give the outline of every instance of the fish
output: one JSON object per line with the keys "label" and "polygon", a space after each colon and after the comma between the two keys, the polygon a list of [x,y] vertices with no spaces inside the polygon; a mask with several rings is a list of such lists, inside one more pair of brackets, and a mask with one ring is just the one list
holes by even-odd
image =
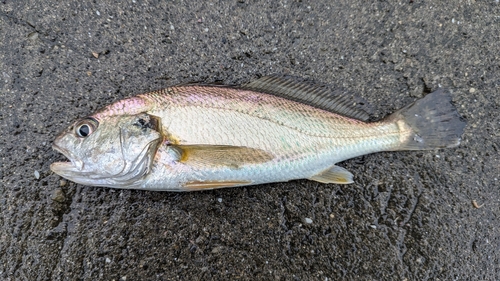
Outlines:
{"label": "fish", "polygon": [[53,141],[53,149],[63,154],[69,161],[52,163],[50,169],[55,173],[76,183],[91,186],[160,191],[195,191],[307,179],[326,184],[349,184],[354,182],[352,173],[336,164],[345,160],[367,154],[384,151],[427,150],[458,147],[466,124],[452,103],[450,90],[441,88],[377,121],[372,121],[367,107],[352,97],[322,85],[283,75],[265,76],[241,86],[197,84],[183,84],[119,100],[72,124]]}

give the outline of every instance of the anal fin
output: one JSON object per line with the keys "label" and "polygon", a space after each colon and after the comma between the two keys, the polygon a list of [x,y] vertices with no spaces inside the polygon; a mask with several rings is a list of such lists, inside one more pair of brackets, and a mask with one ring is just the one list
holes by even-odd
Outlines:
{"label": "anal fin", "polygon": [[309,178],[311,180],[323,183],[347,184],[353,183],[353,177],[352,173],[341,167],[335,165],[330,168],[320,173]]}

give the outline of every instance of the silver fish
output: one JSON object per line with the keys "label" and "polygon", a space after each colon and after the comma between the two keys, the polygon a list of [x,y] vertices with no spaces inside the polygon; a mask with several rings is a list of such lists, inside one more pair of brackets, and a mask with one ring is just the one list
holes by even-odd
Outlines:
{"label": "silver fish", "polygon": [[267,76],[240,87],[205,85],[187,85],[175,86],[118,101],[87,117],[76,122],[55,139],[53,148],[66,156],[71,161],[52,163],[51,170],[65,178],[84,185],[163,191],[191,191],[289,181],[297,179],[308,179],[324,183],[348,184],[353,182],[353,174],[335,164],[344,160],[366,154],[383,151],[414,150],[425,150],[459,146],[465,123],[451,103],[451,95],[446,89],[439,89],[377,122],[367,122],[369,116],[364,110],[354,106],[351,99],[331,93],[328,89],[281,76]]}

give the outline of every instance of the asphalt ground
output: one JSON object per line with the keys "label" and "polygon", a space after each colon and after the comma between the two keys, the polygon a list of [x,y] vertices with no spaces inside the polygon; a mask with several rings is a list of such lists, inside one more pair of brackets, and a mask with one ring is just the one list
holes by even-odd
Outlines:
{"label": "asphalt ground", "polygon": [[[496,1],[216,1],[22,1],[0,0],[0,280],[426,280],[500,280],[499,112],[500,108],[500,2]],[[380,118],[441,86],[452,89],[454,103],[468,123],[460,147],[448,150],[377,153],[340,163],[355,175],[354,185],[321,184],[305,180],[193,193],[175,193],[123,190],[82,186],[63,180],[48,169],[51,163],[65,158],[50,148],[54,137],[72,122],[116,100],[174,84],[194,81],[239,84],[272,73],[299,76],[347,89],[374,105],[374,118]]]}

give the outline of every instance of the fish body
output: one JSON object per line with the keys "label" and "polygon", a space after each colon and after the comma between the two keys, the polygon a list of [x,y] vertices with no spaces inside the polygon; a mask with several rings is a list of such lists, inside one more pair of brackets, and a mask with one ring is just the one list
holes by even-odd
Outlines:
{"label": "fish body", "polygon": [[203,85],[176,86],[119,101],[77,122],[56,138],[53,147],[72,161],[51,164],[51,169],[62,176],[85,185],[152,190],[179,191],[199,190],[287,181],[298,179],[309,179],[325,183],[353,183],[352,174],[335,164],[344,160],[369,153],[384,151],[431,149],[457,146],[465,124],[451,104],[449,92],[441,89],[408,106],[380,121],[366,122],[368,115],[361,109],[352,106],[352,101],[332,94],[326,89],[278,76],[262,78],[239,88],[223,86]]}

